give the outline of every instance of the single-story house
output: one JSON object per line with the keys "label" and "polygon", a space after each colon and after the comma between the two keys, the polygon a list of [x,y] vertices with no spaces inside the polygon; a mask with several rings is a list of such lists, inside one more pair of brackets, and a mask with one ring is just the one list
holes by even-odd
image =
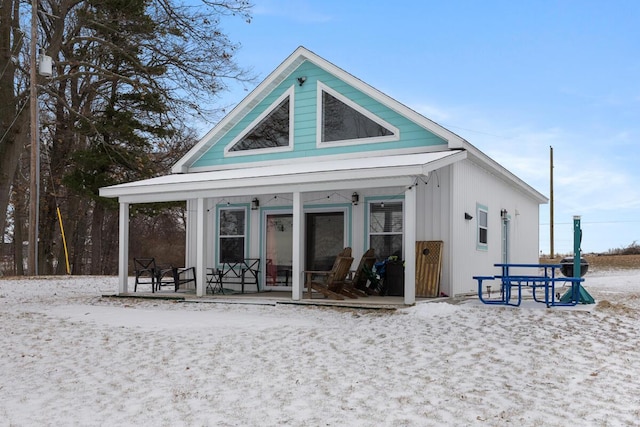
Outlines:
{"label": "single-story house", "polygon": [[119,293],[127,293],[130,204],[187,200],[186,265],[196,267],[196,296],[206,296],[207,271],[229,260],[244,258],[260,259],[261,289],[290,290],[292,300],[304,299],[304,271],[331,267],[335,254],[344,247],[351,247],[355,263],[368,248],[374,248],[378,260],[394,255],[404,260],[404,303],[411,305],[420,297],[419,242],[441,242],[437,295],[453,296],[476,291],[473,275],[493,274],[495,262],[537,263],[539,246],[539,207],[548,199],[458,135],[423,116],[305,48],[297,49],[172,167],[171,175],[105,187],[99,191],[102,197],[118,197],[120,207],[119,234]]}

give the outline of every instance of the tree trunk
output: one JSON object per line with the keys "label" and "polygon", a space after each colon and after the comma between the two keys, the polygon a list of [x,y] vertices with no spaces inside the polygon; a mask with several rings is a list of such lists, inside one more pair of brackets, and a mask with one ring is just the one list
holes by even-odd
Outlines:
{"label": "tree trunk", "polygon": [[102,238],[103,223],[105,214],[104,207],[98,203],[94,203],[91,231],[91,257],[90,274],[95,275],[101,275],[103,263],[102,254],[103,236]]}
{"label": "tree trunk", "polygon": [[23,208],[23,202],[20,198],[18,188],[14,188],[13,192],[14,218],[13,248],[14,260],[14,270],[15,274],[21,276],[25,274],[24,267],[24,245],[23,247],[24,235],[23,230],[24,225],[23,220],[26,211]]}
{"label": "tree trunk", "polygon": [[118,259],[119,241],[118,237],[119,223],[119,215],[118,211],[107,211],[103,235],[103,265],[102,274],[110,275],[114,275],[118,273]]}
{"label": "tree trunk", "polygon": [[51,195],[46,195],[42,200],[40,212],[40,238],[39,247],[41,254],[39,257],[40,262],[39,271],[45,275],[54,273],[54,265],[56,249],[59,245],[58,232],[58,224],[56,210],[56,199]]}
{"label": "tree trunk", "polygon": [[25,98],[20,103],[20,95],[16,93],[15,81],[17,71],[13,56],[17,57],[24,42],[24,37],[19,31],[19,24],[20,2],[16,0],[0,0],[0,71],[0,132],[0,230],[4,230],[6,225],[6,215],[13,178],[20,156],[24,149],[24,130],[29,118],[29,108]]}

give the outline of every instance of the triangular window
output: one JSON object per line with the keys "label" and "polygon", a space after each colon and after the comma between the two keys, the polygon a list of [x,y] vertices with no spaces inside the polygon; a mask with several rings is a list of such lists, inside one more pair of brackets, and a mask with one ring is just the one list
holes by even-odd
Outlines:
{"label": "triangular window", "polygon": [[289,146],[291,133],[290,106],[290,96],[286,95],[282,100],[276,101],[275,106],[265,115],[257,119],[253,127],[238,140],[234,141],[229,147],[228,152],[238,152],[250,150],[266,149],[270,149]]}
{"label": "triangular window", "polygon": [[321,138],[321,142],[348,141],[372,138],[383,140],[395,139],[397,135],[397,129],[355,104],[350,102],[345,99],[338,99],[339,95],[330,93],[326,90],[322,90],[321,101],[321,110],[322,114],[320,128]]}

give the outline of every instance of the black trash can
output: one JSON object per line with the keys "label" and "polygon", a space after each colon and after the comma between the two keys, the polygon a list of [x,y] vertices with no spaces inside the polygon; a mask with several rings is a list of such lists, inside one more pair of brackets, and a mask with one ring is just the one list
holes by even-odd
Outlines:
{"label": "black trash can", "polygon": [[404,266],[402,262],[388,262],[386,266],[385,287],[386,295],[391,296],[404,296]]}
{"label": "black trash can", "polygon": [[[562,274],[566,277],[574,277],[573,270],[574,265],[574,261],[573,257],[564,258],[560,261]],[[588,262],[584,258],[580,258],[580,277],[583,277],[587,273],[589,266]]]}

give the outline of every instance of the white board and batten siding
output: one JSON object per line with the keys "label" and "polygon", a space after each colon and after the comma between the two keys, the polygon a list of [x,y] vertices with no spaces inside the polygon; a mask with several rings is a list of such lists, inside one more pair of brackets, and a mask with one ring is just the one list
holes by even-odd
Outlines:
{"label": "white board and batten siding", "polygon": [[[509,230],[508,243],[509,247],[508,262],[517,263],[537,263],[539,243],[538,227],[539,219],[539,202],[516,190],[513,185],[470,160],[466,160],[452,165],[452,192],[451,244],[450,251],[455,255],[448,258],[448,269],[451,273],[454,294],[463,294],[477,292],[476,282],[471,278],[475,275],[493,275],[498,273],[494,264],[503,262],[503,232],[501,212],[504,208],[507,212]],[[486,209],[487,213],[488,242],[486,246],[478,244],[478,208]],[[465,220],[465,212],[474,217],[470,220]]]}

